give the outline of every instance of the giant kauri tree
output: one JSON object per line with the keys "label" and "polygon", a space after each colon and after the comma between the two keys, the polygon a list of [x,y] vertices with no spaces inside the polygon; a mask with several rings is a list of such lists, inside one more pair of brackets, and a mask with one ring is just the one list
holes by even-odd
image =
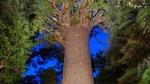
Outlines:
{"label": "giant kauri tree", "polygon": [[[65,49],[64,55],[64,59],[63,76],[62,84],[94,84],[92,73],[91,60],[89,54],[88,42],[89,34],[93,26],[98,24],[99,23],[103,23],[103,21],[101,17],[104,9],[101,5],[101,1],[104,5],[105,1],[103,0],[48,0],[48,4],[53,8],[51,8],[52,12],[51,12],[49,17],[48,17],[45,19],[50,21],[46,23],[48,25],[44,30],[49,32],[51,35],[53,37],[63,45]],[[97,12],[92,13],[93,10]],[[98,7],[99,4],[99,9]],[[91,9],[94,8],[96,9]],[[52,25],[53,23],[53,27]]]}

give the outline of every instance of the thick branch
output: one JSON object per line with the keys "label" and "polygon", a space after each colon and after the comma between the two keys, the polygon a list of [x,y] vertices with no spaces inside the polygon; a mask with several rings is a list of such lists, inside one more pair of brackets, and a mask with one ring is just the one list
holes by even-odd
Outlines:
{"label": "thick branch", "polygon": [[78,9],[80,17],[79,16],[80,19],[81,24],[82,23],[86,22],[89,18],[88,8],[90,5],[91,1],[89,0],[83,0],[81,4],[79,6],[79,11]]}
{"label": "thick branch", "polygon": [[45,28],[44,31],[48,32],[60,43],[64,46],[65,42],[64,44],[64,39],[62,38],[65,38],[57,33],[55,32],[57,31],[52,31],[48,29]]}

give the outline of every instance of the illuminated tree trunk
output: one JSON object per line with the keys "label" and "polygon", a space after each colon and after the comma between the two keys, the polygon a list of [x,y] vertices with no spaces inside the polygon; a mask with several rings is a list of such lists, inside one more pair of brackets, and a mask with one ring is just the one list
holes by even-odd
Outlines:
{"label": "illuminated tree trunk", "polygon": [[[56,6],[56,0],[50,0],[51,5],[52,5],[56,12],[56,15],[54,15],[58,17],[53,17],[53,15],[51,19],[57,24],[58,24],[58,30],[54,32],[50,30],[49,30],[56,39],[58,41],[64,46],[65,50],[64,64],[63,71],[63,77],[62,84],[94,84],[93,78],[92,75],[92,71],[91,62],[89,54],[88,41],[89,33],[92,27],[97,24],[100,23],[100,19],[98,13],[97,13],[92,16],[89,13],[89,8],[92,3],[93,0],[83,0],[79,2],[81,3],[75,2],[73,1],[75,0],[62,0],[63,7],[62,9],[64,10],[59,10]],[[71,8],[73,4],[74,3],[75,3],[79,5],[76,12],[73,12]]]}
{"label": "illuminated tree trunk", "polygon": [[88,26],[88,25],[83,26],[79,25],[76,26],[71,28],[67,28],[70,30],[67,30],[65,38],[65,55],[64,62],[63,79],[63,84],[94,84],[93,82],[92,73],[91,62],[89,54],[88,44],[88,40],[90,29]]}

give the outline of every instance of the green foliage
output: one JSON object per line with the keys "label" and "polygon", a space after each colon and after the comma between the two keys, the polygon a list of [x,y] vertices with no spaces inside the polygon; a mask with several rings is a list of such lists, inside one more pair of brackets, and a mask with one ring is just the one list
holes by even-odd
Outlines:
{"label": "green foliage", "polygon": [[143,32],[144,34],[148,32],[150,32],[150,27],[149,29],[150,25],[150,18],[149,20],[150,16],[150,11],[149,6],[147,6],[145,7],[140,9],[139,13],[137,18],[139,18],[137,20],[140,25],[144,30]]}
{"label": "green foliage", "polygon": [[[111,48],[107,55],[106,59],[106,63],[107,65],[105,69],[105,72],[109,72],[109,74],[116,72],[114,71],[121,72],[116,75],[117,74],[112,74],[111,77],[109,75],[109,79],[114,79],[111,81],[115,84],[137,84],[142,77],[144,72],[149,65],[149,64],[142,66],[144,65],[140,65],[143,64],[148,61],[144,60],[147,59],[149,57],[150,53],[149,51],[150,47],[150,36],[149,27],[150,25],[148,17],[149,17],[150,11],[148,4],[139,8],[137,7],[138,8],[128,6],[128,0],[126,1],[120,0],[122,1],[118,7],[117,4],[119,3],[115,3],[115,2],[110,5],[109,17],[112,22],[111,26],[112,30],[111,47]],[[142,83],[140,84],[144,84],[146,83]],[[104,74],[107,75],[107,73]],[[148,79],[147,79],[148,81],[150,80]],[[117,81],[112,81],[115,80]]]}
{"label": "green foliage", "polygon": [[108,10],[109,8],[107,1],[108,0],[94,0],[91,5],[92,8],[95,9],[101,9]]}
{"label": "green foliage", "polygon": [[[35,11],[37,7],[32,4],[36,2],[32,2],[31,0],[9,0],[2,0],[0,3],[0,10],[1,8],[0,17],[0,44],[1,42],[0,49],[0,64],[4,66],[3,68],[0,68],[0,83],[5,84],[16,84],[20,80],[20,76],[25,67],[25,63],[28,57],[29,53],[29,49],[33,44],[32,40],[30,39],[34,34],[37,30],[38,32],[42,25],[40,21],[36,16],[38,16],[40,13],[39,14]],[[27,4],[32,7],[29,7],[28,9]],[[30,2],[30,5],[29,4]]]}
{"label": "green foliage", "polygon": [[150,84],[150,67],[148,67],[145,71],[143,75],[141,80],[140,80],[139,84]]}
{"label": "green foliage", "polygon": [[137,84],[137,81],[134,80],[138,80],[136,79],[138,78],[136,74],[137,74],[136,68],[130,68],[132,69],[127,69],[123,76],[118,79],[118,84]]}

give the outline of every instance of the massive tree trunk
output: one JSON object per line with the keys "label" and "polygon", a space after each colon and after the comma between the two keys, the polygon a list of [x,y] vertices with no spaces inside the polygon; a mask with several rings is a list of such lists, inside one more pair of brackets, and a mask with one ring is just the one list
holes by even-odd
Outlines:
{"label": "massive tree trunk", "polygon": [[65,42],[65,55],[64,62],[63,79],[63,84],[94,84],[92,76],[92,72],[90,56],[89,55],[88,40],[90,29],[88,25],[86,23],[84,26],[78,25],[71,28],[68,28],[67,33],[66,31]]}

